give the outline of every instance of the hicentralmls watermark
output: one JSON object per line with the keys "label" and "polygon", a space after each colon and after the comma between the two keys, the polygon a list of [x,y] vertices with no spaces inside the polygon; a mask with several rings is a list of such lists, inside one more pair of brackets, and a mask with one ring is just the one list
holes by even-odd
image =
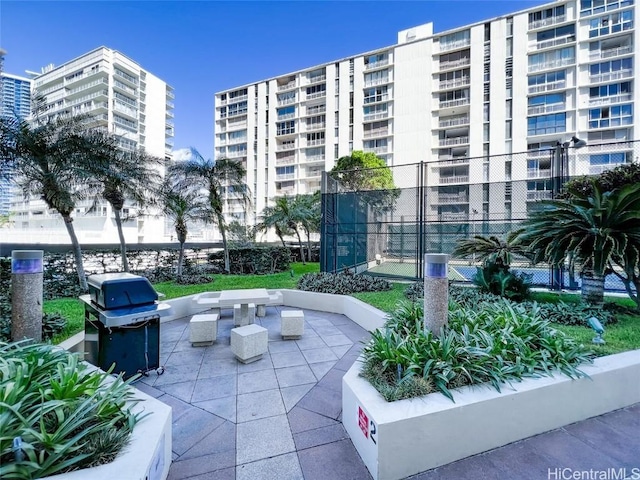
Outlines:
{"label": "hicentralmls watermark", "polygon": [[547,476],[548,480],[640,480],[640,466],[631,468],[617,468],[595,469],[580,470],[580,469],[558,467],[554,468],[549,468]]}

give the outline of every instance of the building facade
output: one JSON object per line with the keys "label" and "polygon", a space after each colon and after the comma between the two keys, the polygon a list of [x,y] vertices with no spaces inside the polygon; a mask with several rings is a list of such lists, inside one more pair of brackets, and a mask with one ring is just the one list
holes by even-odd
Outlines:
{"label": "building facade", "polygon": [[[141,149],[156,157],[171,159],[173,147],[174,126],[173,122],[174,94],[172,87],[121,53],[105,47],[100,47],[57,67],[49,65],[33,77],[33,92],[44,98],[37,113],[42,117],[53,117],[61,113],[70,114],[90,114],[100,124],[119,137],[120,148],[124,150]],[[13,233],[26,241],[39,241],[45,243],[68,243],[68,235],[60,217],[56,212],[49,211],[41,200],[24,198],[19,195],[13,197],[12,207],[14,226]],[[90,201],[77,205],[74,217],[74,225],[81,243],[117,243],[118,239],[113,212],[106,201],[92,211]],[[125,238],[128,243],[155,242],[164,240],[165,227],[162,218],[147,217],[128,221],[123,224]],[[123,211],[125,217],[134,205],[126,205]]]}
{"label": "building facade", "polygon": [[[24,119],[28,117],[30,113],[31,101],[31,80],[26,78],[6,73],[0,71],[0,117]],[[11,206],[12,190],[11,185],[5,178],[0,178],[0,215],[7,215],[10,211]]]}
{"label": "building facade", "polygon": [[[431,214],[440,218],[449,213],[469,219],[469,215],[509,216],[511,210],[527,211],[527,202],[550,197],[552,185],[547,179],[551,168],[550,150],[576,136],[588,142],[590,149],[568,149],[570,175],[594,173],[634,160],[631,140],[635,139],[634,107],[638,99],[634,78],[636,65],[635,0],[562,0],[435,34],[430,23],[399,32],[395,45],[215,93],[215,156],[241,159],[247,170],[247,182],[252,191],[254,210],[258,215],[273,197],[308,193],[320,189],[321,172],[332,168],[338,158],[356,150],[373,151],[391,167],[428,161],[427,182],[443,202],[433,202]],[[469,185],[483,182],[505,182],[502,197],[485,199],[482,213],[469,209],[475,195]],[[511,199],[510,181],[527,183],[527,195]],[[230,203],[227,214],[242,219],[245,213]],[[402,178],[395,178],[396,186],[403,187]],[[415,184],[415,178],[407,178],[408,184]],[[484,161],[467,161],[477,157]]]}

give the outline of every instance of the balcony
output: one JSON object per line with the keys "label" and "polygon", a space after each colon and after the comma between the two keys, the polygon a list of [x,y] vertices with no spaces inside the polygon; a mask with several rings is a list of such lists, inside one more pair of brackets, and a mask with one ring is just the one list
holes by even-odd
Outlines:
{"label": "balcony", "polygon": [[375,62],[371,62],[365,65],[365,71],[373,70],[379,68],[386,66],[390,63],[388,57],[387,59],[379,60]]}
{"label": "balcony", "polygon": [[276,149],[276,151],[285,151],[294,150],[296,147],[295,143],[291,143],[277,144]]}
{"label": "balcony", "polygon": [[228,138],[228,144],[231,145],[245,143],[247,142],[247,137],[246,136],[242,137]]}
{"label": "balcony", "polygon": [[319,75],[311,76],[307,77],[307,84],[313,84],[322,82],[326,81],[326,74],[321,74],[323,75]]}
{"label": "balcony", "polygon": [[287,173],[285,174],[276,174],[276,181],[282,181],[291,180],[295,180],[295,173]]}
{"label": "balcony", "polygon": [[138,113],[137,109],[131,107],[122,103],[115,101],[114,104],[114,111],[116,111],[124,115],[137,119]]}
{"label": "balcony", "polygon": [[114,69],[114,75],[120,79],[124,80],[133,85],[136,87],[138,86],[138,80],[135,76],[129,75],[117,69]]}
{"label": "balcony", "polygon": [[467,136],[461,136],[457,137],[445,138],[439,139],[439,145],[440,147],[460,145],[469,143],[469,137]]}
{"label": "balcony", "polygon": [[279,122],[287,120],[294,119],[295,117],[295,112],[286,114],[280,115],[278,115],[277,120]]}
{"label": "balcony", "polygon": [[383,77],[381,78],[371,79],[367,81],[365,81],[364,86],[364,88],[367,88],[375,86],[384,85],[390,83],[389,77]]}
{"label": "balcony", "polygon": [[554,154],[554,150],[550,148],[549,149],[545,149],[527,152],[527,160],[544,159],[548,159]]}
{"label": "balcony", "polygon": [[230,104],[238,103],[244,101],[245,101],[248,99],[248,95],[246,94],[238,96],[231,98],[233,97],[229,97],[228,102]]}
{"label": "balcony", "polygon": [[283,166],[295,164],[296,160],[295,154],[290,156],[280,158],[276,158],[276,165],[279,166]]}
{"label": "balcony", "polygon": [[105,85],[108,85],[108,80],[105,78],[101,78],[75,88],[68,91],[66,96],[71,96],[89,89],[95,88],[99,88]]}
{"label": "balcony", "polygon": [[454,61],[447,61],[439,63],[439,69],[440,71],[460,68],[461,67],[467,66],[471,64],[470,58],[461,58]]}
{"label": "balcony", "polygon": [[137,94],[137,90],[136,89],[131,87],[120,81],[114,79],[113,83],[113,87],[114,89],[118,89],[132,95],[136,95]]}
{"label": "balcony", "polygon": [[469,181],[469,176],[467,175],[456,175],[454,176],[441,176],[439,179],[439,183],[442,184],[466,183],[470,182]]}
{"label": "balcony", "polygon": [[175,98],[175,96],[173,92],[169,90],[167,90],[166,95],[167,98],[174,100]]}
{"label": "balcony", "polygon": [[591,75],[589,78],[590,82],[595,83],[602,83],[617,80],[629,78],[633,77],[633,69],[626,69],[613,72],[609,72],[595,75]]}
{"label": "balcony", "polygon": [[543,19],[530,22],[528,26],[529,30],[539,29],[540,28],[549,26],[554,25],[565,22],[567,20],[566,15],[557,15],[559,16],[554,16]]}
{"label": "balcony", "polygon": [[440,52],[444,52],[452,50],[469,46],[471,43],[470,38],[466,38],[468,39],[463,39],[451,42],[440,43]]}
{"label": "balcony", "polygon": [[527,115],[539,115],[547,113],[551,113],[566,110],[565,103],[561,102],[557,103],[543,105],[540,105],[528,107],[527,111]]}
{"label": "balcony", "polygon": [[439,124],[438,123],[439,128],[443,128],[457,126],[467,125],[471,122],[468,116],[464,117],[459,117],[447,119],[440,119]]}
{"label": "balcony", "polygon": [[439,108],[442,109],[461,106],[468,105],[470,104],[470,99],[468,98],[460,98],[462,99],[458,99],[442,101],[439,104]]}
{"label": "balcony", "polygon": [[295,193],[295,187],[293,186],[288,186],[290,187],[285,187],[277,188],[276,190],[276,194],[283,195],[287,195]]}
{"label": "balcony", "polygon": [[389,135],[389,128],[387,127],[383,127],[385,128],[381,128],[366,130],[364,132],[363,138],[371,138],[387,136]]}
{"label": "balcony", "polygon": [[326,122],[316,122],[312,123],[307,123],[305,126],[305,131],[312,131],[325,129],[326,125]]}
{"label": "balcony", "polygon": [[633,52],[633,49],[631,45],[627,45],[621,46],[615,48],[605,49],[590,52],[589,57],[590,60],[605,59],[623,55]]}
{"label": "balcony", "polygon": [[307,107],[304,116],[312,116],[324,113],[326,112],[326,108],[325,105],[319,105],[321,106],[317,106]]}
{"label": "balcony", "polygon": [[169,109],[174,109],[175,107],[174,103],[169,101],[166,102],[166,107]]}
{"label": "balcony", "polygon": [[635,148],[633,142],[626,142],[622,141],[614,143],[592,144],[589,145],[589,152],[616,152],[622,150],[631,149]]}
{"label": "balcony", "polygon": [[291,97],[291,98],[280,99],[277,101],[277,105],[279,106],[283,106],[290,105],[296,103],[296,99],[295,97]]}
{"label": "balcony", "polygon": [[441,90],[462,87],[470,85],[470,77],[464,77],[462,78],[443,81],[439,83],[439,89]]}
{"label": "balcony", "polygon": [[527,178],[529,179],[546,178],[550,178],[551,176],[551,169],[529,168],[527,170]]}
{"label": "balcony", "polygon": [[383,111],[381,112],[371,113],[363,115],[363,121],[373,121],[381,119],[385,119],[389,117],[389,112],[387,111]]}
{"label": "balcony", "polygon": [[324,162],[325,160],[325,155],[314,155],[310,156],[306,156],[304,159],[305,162],[309,163]]}
{"label": "balcony", "polygon": [[325,139],[323,138],[319,139],[311,140],[307,140],[306,145],[308,147],[316,146],[320,146],[325,144]]}
{"label": "balcony", "polygon": [[467,221],[469,218],[468,214],[464,212],[450,212],[446,213],[443,213],[439,214],[441,222],[442,221],[454,221],[458,222],[463,221]]}
{"label": "balcony", "polygon": [[562,45],[575,42],[576,40],[575,35],[568,35],[570,36],[561,37],[543,41],[539,42],[533,42],[529,44],[529,51],[539,50],[556,47]]}
{"label": "balcony", "polygon": [[543,200],[547,200],[552,198],[552,191],[541,190],[537,190],[535,191],[527,191],[527,200],[530,201]]}
{"label": "balcony", "polygon": [[[68,87],[71,85],[88,77],[100,74],[106,75],[105,70],[98,69],[92,70],[79,75],[74,76],[73,78],[64,80],[64,85]],[[51,88],[56,89],[61,88],[62,84],[60,84]],[[45,94],[52,90],[50,88],[41,92]]]}
{"label": "balcony", "polygon": [[362,149],[366,152],[372,152],[376,154],[385,154],[389,152],[390,150],[389,146],[378,146],[380,147],[375,147],[369,148],[365,147]]}
{"label": "balcony", "polygon": [[536,64],[528,66],[528,73],[538,72],[541,71],[575,64],[575,57],[571,58],[563,58],[543,63]]}
{"label": "balcony", "polygon": [[306,172],[304,179],[311,179],[315,180],[321,177],[322,175],[322,170],[311,170]]}
{"label": "balcony", "polygon": [[247,150],[239,150],[241,151],[228,152],[227,154],[227,158],[233,159],[236,158],[242,158],[247,156]]}
{"label": "balcony", "polygon": [[567,88],[566,80],[560,80],[562,81],[551,82],[543,84],[537,85],[533,85],[528,87],[528,93],[529,95]]}
{"label": "balcony", "polygon": [[630,93],[624,94],[603,97],[594,98],[589,100],[589,107],[593,107],[598,106],[607,105],[624,102],[632,101],[633,97],[634,96]]}
{"label": "balcony", "polygon": [[298,133],[292,128],[286,128],[288,129],[277,130],[276,132],[276,136],[279,137],[284,137],[292,135],[296,135]]}
{"label": "balcony", "polygon": [[289,82],[288,83],[283,85],[279,85],[277,88],[277,91],[280,92],[290,90],[296,88],[296,80]]}
{"label": "balcony", "polygon": [[598,175],[604,172],[605,171],[618,167],[625,164],[620,163],[622,164],[610,164],[594,165],[590,165],[589,168],[589,174],[592,175]]}
{"label": "balcony", "polygon": [[437,199],[437,203],[444,204],[451,204],[468,203],[469,199],[468,194],[445,194],[439,193]]}
{"label": "balcony", "polygon": [[326,97],[326,91],[319,91],[321,92],[317,92],[306,94],[305,100],[309,100]]}
{"label": "balcony", "polygon": [[467,157],[456,158],[452,156],[448,155],[443,155],[438,157],[438,164],[432,168],[438,168],[445,167],[453,165],[461,165],[469,163],[469,158]]}

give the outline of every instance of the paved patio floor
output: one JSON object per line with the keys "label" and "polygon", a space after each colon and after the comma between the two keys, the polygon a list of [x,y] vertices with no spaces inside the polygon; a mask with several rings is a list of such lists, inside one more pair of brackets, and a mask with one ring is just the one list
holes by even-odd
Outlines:
{"label": "paved patio floor", "polygon": [[[257,323],[268,329],[269,350],[260,361],[245,365],[236,360],[230,350],[230,332],[233,327],[232,310],[223,310],[218,325],[217,343],[208,347],[192,347],[189,341],[189,317],[161,324],[161,363],[167,368],[162,376],[153,373],[136,383],[136,387],[173,407],[173,460],[168,479],[216,480],[221,479],[256,480],[313,480],[372,479],[341,424],[341,381],[344,374],[356,360],[369,333],[343,315],[305,310],[305,333],[301,340],[282,340],[280,336],[280,311],[289,307],[267,307],[267,317],[257,319]],[[640,479],[640,404],[541,435],[413,476],[413,480],[506,479],[562,479],[549,473],[557,468],[590,469],[627,468],[627,476],[634,479],[632,468],[638,468],[636,479]]]}

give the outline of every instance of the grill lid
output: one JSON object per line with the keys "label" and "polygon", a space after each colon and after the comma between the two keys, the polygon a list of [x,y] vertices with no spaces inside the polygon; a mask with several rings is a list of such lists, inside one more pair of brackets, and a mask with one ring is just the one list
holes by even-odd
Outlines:
{"label": "grill lid", "polygon": [[129,273],[108,273],[104,274],[91,275],[87,279],[91,301],[100,308],[107,310],[129,307],[133,307],[152,304],[158,299],[158,294],[150,283],[147,278]]}

